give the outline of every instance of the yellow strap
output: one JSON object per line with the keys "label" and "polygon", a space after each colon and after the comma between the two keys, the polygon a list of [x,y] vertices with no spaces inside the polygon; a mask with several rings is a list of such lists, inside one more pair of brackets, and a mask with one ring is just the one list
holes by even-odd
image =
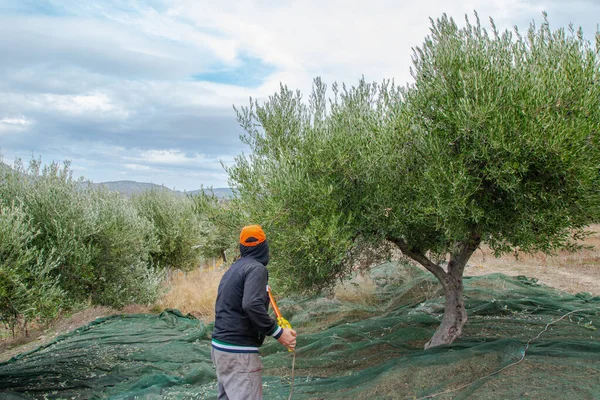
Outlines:
{"label": "yellow strap", "polygon": [[283,317],[281,317],[277,319],[278,325],[282,328],[292,329],[292,327],[290,323]]}
{"label": "yellow strap", "polygon": [[[292,329],[292,327],[290,323],[283,317],[279,317],[281,318],[277,318],[278,325],[282,328]],[[290,352],[293,352],[293,349],[288,348],[289,353]]]}

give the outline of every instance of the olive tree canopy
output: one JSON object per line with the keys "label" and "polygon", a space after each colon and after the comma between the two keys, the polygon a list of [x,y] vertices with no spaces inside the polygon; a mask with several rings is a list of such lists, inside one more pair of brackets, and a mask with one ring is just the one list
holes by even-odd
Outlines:
{"label": "olive tree canopy", "polygon": [[594,45],[585,40],[581,31],[570,29],[551,30],[547,18],[539,28],[532,24],[524,35],[517,30],[499,32],[491,20],[491,31],[482,27],[478,18],[462,28],[445,15],[431,23],[431,31],[421,47],[414,50],[412,73],[415,82],[400,87],[389,81],[373,85],[361,80],[355,87],[333,84],[330,92],[318,78],[308,99],[284,86],[263,104],[251,100],[250,105],[236,110],[245,133],[241,138],[251,147],[251,155],[240,155],[229,171],[231,185],[238,188],[240,199],[253,220],[264,225],[272,245],[272,277],[285,289],[305,291],[326,287],[355,270],[369,253],[391,244],[435,275],[445,289],[446,309],[440,326],[426,347],[450,343],[460,335],[467,318],[462,295],[464,267],[472,254],[484,242],[496,253],[574,250],[587,225],[600,219],[600,34],[596,33]]}

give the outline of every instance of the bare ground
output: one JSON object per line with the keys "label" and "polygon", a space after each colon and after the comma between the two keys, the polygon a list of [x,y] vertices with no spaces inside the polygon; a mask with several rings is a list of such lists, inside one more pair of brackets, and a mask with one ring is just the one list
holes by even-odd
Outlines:
{"label": "bare ground", "polygon": [[572,254],[566,252],[562,252],[554,256],[548,256],[543,254],[521,255],[517,258],[511,254],[497,258],[485,247],[475,253],[469,261],[469,266],[465,272],[465,276],[478,276],[493,273],[501,273],[511,276],[523,275],[537,278],[540,283],[574,294],[581,292],[588,292],[595,296],[600,296],[600,223],[589,227],[593,234],[582,243],[591,247]]}

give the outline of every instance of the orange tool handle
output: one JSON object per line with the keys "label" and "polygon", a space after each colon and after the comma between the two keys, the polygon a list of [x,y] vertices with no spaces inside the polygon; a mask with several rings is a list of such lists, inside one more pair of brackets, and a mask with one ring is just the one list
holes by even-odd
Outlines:
{"label": "orange tool handle", "polygon": [[276,303],[270,288],[270,286],[267,286],[267,289],[271,305],[273,308],[276,315],[278,319],[282,318],[282,315]]}
{"label": "orange tool handle", "polygon": [[[283,328],[292,329],[292,327],[290,323],[283,317],[276,303],[273,295],[269,286],[267,286],[267,291],[269,296],[270,302],[273,308],[277,318],[277,322],[279,326],[279,327]],[[294,351],[294,350],[290,348],[288,348],[289,353]]]}

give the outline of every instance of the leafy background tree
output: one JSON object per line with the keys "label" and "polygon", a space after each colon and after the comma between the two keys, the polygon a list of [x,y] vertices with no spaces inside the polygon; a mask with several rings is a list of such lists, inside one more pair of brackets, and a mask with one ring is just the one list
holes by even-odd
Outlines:
{"label": "leafy background tree", "polygon": [[132,198],[73,178],[69,163],[42,165],[41,160],[33,159],[27,167],[18,159],[11,168],[0,168],[0,321],[15,332],[15,327],[25,333],[29,323],[35,321],[46,323],[62,312],[98,305],[121,307],[131,303],[152,304],[165,290],[164,279],[172,269],[188,271],[201,266],[206,257],[218,257],[226,253],[233,255],[240,223],[231,202],[220,201],[213,195],[202,195],[195,198],[165,190],[148,191]]}
{"label": "leafy background tree", "polygon": [[237,202],[235,202],[217,197],[212,191],[206,191],[202,190],[191,198],[194,204],[194,211],[202,220],[205,227],[202,245],[198,247],[201,254],[205,259],[212,258],[220,258],[224,264],[230,263],[239,252],[238,246],[239,240],[239,233],[244,224],[245,214]]}
{"label": "leafy background tree", "polygon": [[194,202],[187,196],[165,190],[150,190],[133,197],[133,202],[139,215],[152,223],[157,240],[157,247],[151,250],[150,254],[154,265],[163,269],[175,268],[188,271],[198,266],[200,262],[200,254],[198,248],[202,247],[205,240],[206,230],[205,223],[194,209]]}
{"label": "leafy background tree", "polygon": [[36,318],[47,320],[54,318],[57,314],[63,301],[64,291],[60,289],[58,279],[54,274],[59,265],[53,255],[46,256],[43,252],[35,248],[32,243],[37,233],[31,226],[26,214],[17,207],[0,205],[0,321],[6,324],[12,331],[14,336],[15,329],[19,322],[23,323],[22,330],[27,331],[27,322]]}
{"label": "leafy background tree", "polygon": [[152,221],[141,215],[129,199],[116,192],[94,189],[85,191],[90,203],[87,212],[93,216],[92,230],[88,231],[89,239],[87,243],[91,250],[90,268],[92,269],[93,285],[90,291],[92,304],[97,304],[120,307],[133,303],[148,304],[154,301],[161,293],[159,269],[151,257],[160,245],[159,236],[153,228]]}
{"label": "leafy background tree", "polygon": [[477,15],[474,25],[468,19],[462,28],[445,15],[431,23],[431,33],[414,53],[412,72],[414,83],[400,87],[391,82],[371,85],[362,80],[355,87],[333,85],[330,97],[324,84],[317,78],[308,100],[284,86],[262,105],[255,101],[237,110],[238,120],[246,132],[241,139],[253,149],[249,156],[240,156],[229,170],[231,186],[238,188],[241,201],[253,220],[265,225],[274,254],[272,276],[286,290],[310,291],[326,287],[355,270],[365,253],[386,256],[385,247],[392,244],[432,273],[441,282],[447,302],[441,324],[426,347],[448,344],[460,336],[467,319],[463,298],[463,274],[468,259],[483,242],[490,246],[495,253],[576,250],[588,224],[598,220],[600,215],[600,71],[600,34],[596,33],[594,45],[584,39],[582,30],[564,29],[552,30],[546,18],[539,28],[532,23],[525,35],[516,30],[499,32],[491,19],[491,31],[483,28]]}
{"label": "leafy background tree", "polygon": [[59,312],[94,305],[119,307],[132,303],[151,303],[161,292],[160,278],[149,259],[150,251],[157,247],[157,240],[151,222],[140,216],[128,198],[106,190],[90,188],[81,181],[73,179],[69,164],[52,163],[42,168],[41,160],[32,160],[26,168],[18,159],[13,170],[0,174],[0,240],[0,279],[2,283],[0,291],[0,320],[13,329],[17,325],[24,327],[34,319],[44,323],[57,316]]}

